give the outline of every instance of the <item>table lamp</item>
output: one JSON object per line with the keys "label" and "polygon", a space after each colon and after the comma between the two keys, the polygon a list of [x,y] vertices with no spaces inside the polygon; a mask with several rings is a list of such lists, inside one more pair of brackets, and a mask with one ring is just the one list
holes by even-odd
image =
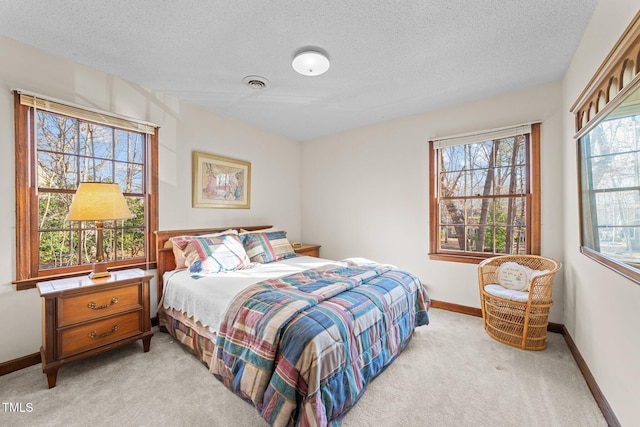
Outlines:
{"label": "table lamp", "polygon": [[110,220],[121,220],[131,218],[131,214],[118,184],[94,182],[81,182],[78,187],[71,204],[66,220],[71,221],[95,221],[97,233],[96,236],[96,257],[93,266],[93,272],[88,276],[92,279],[111,276],[107,269],[107,264],[104,260],[103,253],[103,222]]}

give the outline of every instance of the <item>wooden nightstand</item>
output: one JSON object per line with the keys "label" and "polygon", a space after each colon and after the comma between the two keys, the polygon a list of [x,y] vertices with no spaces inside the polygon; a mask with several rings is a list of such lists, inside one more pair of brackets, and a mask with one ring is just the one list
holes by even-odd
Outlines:
{"label": "wooden nightstand", "polygon": [[92,280],[84,276],[41,282],[37,284],[42,300],[43,313],[42,320],[43,328],[41,354],[43,371],[47,376],[49,388],[55,387],[58,369],[64,364],[98,354],[105,351],[142,338],[144,351],[149,351],[152,334],[151,330],[149,300],[149,282],[153,276],[140,269],[130,269],[112,272],[110,277]]}
{"label": "wooden nightstand", "polygon": [[300,245],[292,246],[295,252],[299,255],[317,257],[319,257],[320,245],[304,244],[298,244]]}

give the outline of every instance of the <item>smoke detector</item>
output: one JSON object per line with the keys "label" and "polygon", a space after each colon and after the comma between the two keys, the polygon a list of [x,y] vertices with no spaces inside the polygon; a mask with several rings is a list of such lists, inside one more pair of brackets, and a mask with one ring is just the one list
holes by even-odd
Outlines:
{"label": "smoke detector", "polygon": [[249,75],[251,76],[246,76],[243,80],[244,84],[253,89],[259,90],[264,89],[268,86],[268,81],[266,78],[259,76],[253,75]]}

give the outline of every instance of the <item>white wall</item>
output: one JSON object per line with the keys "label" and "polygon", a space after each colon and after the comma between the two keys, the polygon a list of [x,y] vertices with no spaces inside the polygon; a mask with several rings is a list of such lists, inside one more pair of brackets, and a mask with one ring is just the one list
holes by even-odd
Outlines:
{"label": "white wall", "polygon": [[[11,281],[15,279],[15,192],[13,89],[17,88],[159,124],[159,225],[162,230],[198,227],[220,227],[233,225],[272,224],[288,231],[291,239],[300,240],[300,186],[299,182],[300,144],[269,132],[159,93],[153,92],[105,73],[53,56],[5,38],[0,38],[0,130],[0,194],[5,194],[0,210],[0,294],[0,363],[37,352],[41,344],[41,302],[37,290],[17,291]],[[251,209],[196,209],[191,207],[191,154],[193,150],[245,160],[252,163],[252,186]],[[155,312],[156,291],[152,282],[151,311]]]}
{"label": "white wall", "polygon": [[599,3],[564,80],[563,92],[564,150],[563,180],[566,198],[564,202],[564,221],[566,225],[563,234],[565,245],[565,313],[564,322],[616,416],[623,425],[637,425],[640,421],[640,408],[637,403],[640,392],[640,365],[637,358],[640,353],[640,336],[638,316],[640,309],[640,286],[587,258],[579,253],[579,239],[577,183],[577,168],[575,156],[574,127],[573,117],[568,111],[639,9],[640,2],[628,0],[610,0]]}
{"label": "white wall", "polygon": [[[542,204],[542,254],[562,261],[562,215],[559,207],[562,201],[562,159],[562,114],[561,83],[554,83],[440,111],[418,115],[308,142],[302,143],[302,215],[303,241],[322,244],[321,256],[338,259],[350,256],[364,256],[378,261],[391,263],[415,273],[427,287],[432,299],[473,307],[480,307],[476,265],[429,260],[428,141],[433,138],[541,120]],[[553,322],[562,323],[563,289],[561,276],[556,278],[553,293],[554,303],[550,317]]]}

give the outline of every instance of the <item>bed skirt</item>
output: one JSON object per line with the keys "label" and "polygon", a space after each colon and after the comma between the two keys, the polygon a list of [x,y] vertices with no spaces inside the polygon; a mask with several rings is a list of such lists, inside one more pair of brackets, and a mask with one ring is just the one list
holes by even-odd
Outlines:
{"label": "bed skirt", "polygon": [[210,368],[212,361],[216,338],[216,333],[211,331],[199,322],[194,322],[194,319],[177,310],[159,307],[158,312],[159,325],[160,331],[168,333],[185,346],[205,365]]}

